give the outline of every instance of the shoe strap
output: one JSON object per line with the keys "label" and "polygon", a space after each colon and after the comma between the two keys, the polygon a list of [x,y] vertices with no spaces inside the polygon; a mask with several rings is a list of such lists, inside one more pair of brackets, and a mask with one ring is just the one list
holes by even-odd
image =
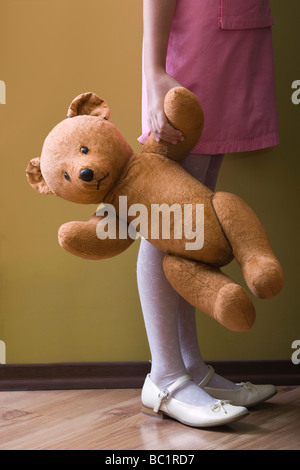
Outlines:
{"label": "shoe strap", "polygon": [[173,383],[167,388],[161,391],[160,392],[155,403],[155,405],[153,410],[156,414],[158,412],[161,406],[162,402],[167,400],[171,394],[172,393],[184,383],[188,381],[192,380],[192,377],[188,375],[184,375]]}
{"label": "shoe strap", "polygon": [[200,388],[204,388],[211,380],[215,372],[212,366],[208,365],[209,370],[206,376],[198,385]]}

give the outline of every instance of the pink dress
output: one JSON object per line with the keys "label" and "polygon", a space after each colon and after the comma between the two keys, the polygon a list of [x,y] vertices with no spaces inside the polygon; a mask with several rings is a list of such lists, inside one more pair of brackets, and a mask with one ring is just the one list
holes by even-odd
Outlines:
{"label": "pink dress", "polygon": [[[272,30],[273,20],[268,0],[177,0],[177,4],[171,30],[167,55],[167,72],[181,84],[195,93],[203,106],[205,119],[205,124],[202,136],[192,153],[203,154],[217,154],[250,151],[279,145],[279,135],[273,59]],[[145,80],[143,78],[143,92],[142,119],[143,135],[138,139],[141,143],[145,142],[149,131],[147,123],[147,98]]]}

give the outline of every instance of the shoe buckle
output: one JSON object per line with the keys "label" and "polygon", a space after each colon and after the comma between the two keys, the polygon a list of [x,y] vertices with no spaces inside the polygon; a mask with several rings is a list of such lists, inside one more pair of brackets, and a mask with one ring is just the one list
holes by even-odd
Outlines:
{"label": "shoe buckle", "polygon": [[159,394],[159,399],[162,401],[164,401],[168,399],[170,395],[170,393],[168,389],[166,389],[162,391]]}
{"label": "shoe buckle", "polygon": [[162,402],[167,400],[170,396],[170,394],[174,392],[179,386],[188,381],[192,379],[189,375],[185,375],[177,380],[172,384],[170,385],[169,389],[165,389],[159,392],[154,409],[154,413],[155,411],[157,413],[160,408]]}
{"label": "shoe buckle", "polygon": [[159,410],[162,402],[167,400],[169,398],[170,394],[169,390],[167,389],[166,389],[162,391],[158,394],[158,397],[154,408],[154,412],[157,413]]}

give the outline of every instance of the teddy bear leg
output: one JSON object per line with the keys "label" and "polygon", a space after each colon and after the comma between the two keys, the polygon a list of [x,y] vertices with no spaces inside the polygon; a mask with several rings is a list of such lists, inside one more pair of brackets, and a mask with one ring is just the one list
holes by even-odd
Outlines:
{"label": "teddy bear leg", "polygon": [[[99,217],[94,214],[91,219],[85,222],[81,221],[74,221],[63,224],[60,228],[58,233],[59,245],[67,251],[72,254],[86,259],[95,260],[110,258],[119,254],[126,250],[133,242],[134,240],[129,237],[125,239],[113,238],[107,238],[103,240],[98,238],[97,233],[97,225],[103,217]],[[119,232],[119,224],[123,223],[117,217],[116,230],[117,235]]]}
{"label": "teddy bear leg", "polygon": [[276,295],[281,291],[284,282],[282,269],[272,250],[267,234],[262,224],[252,209],[239,197],[230,193],[218,192],[213,196],[213,204],[218,218],[221,224],[227,238],[231,244],[234,255],[242,269],[245,280],[250,290],[259,298],[270,298]]}
{"label": "teddy bear leg", "polygon": [[215,319],[225,327],[233,331],[245,331],[251,328],[255,320],[255,310],[250,298],[243,288],[238,285],[218,268],[172,255],[166,255],[163,262],[164,271],[167,278],[176,291],[191,304]]}

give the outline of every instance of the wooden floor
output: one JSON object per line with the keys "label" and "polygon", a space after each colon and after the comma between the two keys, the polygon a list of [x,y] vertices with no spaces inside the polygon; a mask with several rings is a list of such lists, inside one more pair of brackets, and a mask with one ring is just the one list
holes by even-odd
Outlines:
{"label": "wooden floor", "polygon": [[268,402],[250,410],[250,415],[243,420],[226,426],[205,430],[190,428],[169,419],[162,420],[145,415],[140,412],[140,390],[107,390],[0,392],[0,450],[214,450],[232,449],[237,450],[300,450],[300,387],[279,387],[279,393]]}

